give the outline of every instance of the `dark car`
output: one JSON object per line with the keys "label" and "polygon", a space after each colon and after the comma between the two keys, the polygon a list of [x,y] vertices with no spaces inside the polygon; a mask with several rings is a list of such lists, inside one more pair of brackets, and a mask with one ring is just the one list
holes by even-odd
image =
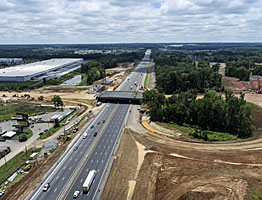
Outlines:
{"label": "dark car", "polygon": [[0,137],[0,142],[5,142],[7,140],[4,138]]}
{"label": "dark car", "polygon": [[77,145],[74,149],[75,152],[78,148]]}
{"label": "dark car", "polygon": [[97,132],[95,132],[93,136],[96,137],[97,136]]}
{"label": "dark car", "polygon": [[40,132],[39,135],[43,135],[44,133],[45,132]]}
{"label": "dark car", "polygon": [[99,125],[100,123],[101,122],[96,123]]}
{"label": "dark car", "polygon": [[103,120],[103,123],[105,123],[105,120]]}
{"label": "dark car", "polygon": [[94,124],[93,126],[92,124],[91,129],[94,128]]}

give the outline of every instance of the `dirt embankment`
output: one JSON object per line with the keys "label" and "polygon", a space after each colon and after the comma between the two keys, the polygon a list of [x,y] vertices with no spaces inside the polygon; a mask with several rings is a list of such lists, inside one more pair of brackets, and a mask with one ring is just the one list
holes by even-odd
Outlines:
{"label": "dirt embankment", "polygon": [[[104,194],[102,199],[127,199],[128,179],[134,175],[134,170],[137,166],[138,157],[135,158],[137,147],[131,138],[134,138],[136,142],[150,148],[151,152],[147,151],[142,165],[137,176],[135,188],[133,192],[132,199],[153,199],[177,199],[181,200],[190,199],[251,199],[254,195],[261,196],[262,160],[262,152],[259,150],[248,150],[249,142],[236,145],[241,149],[232,149],[230,144],[224,144],[223,150],[208,144],[200,144],[206,146],[202,150],[197,148],[195,144],[187,143],[182,144],[177,141],[150,133],[139,134],[131,130],[128,130],[129,135],[125,132],[122,138],[120,151],[122,156],[118,156],[115,163]],[[129,159],[123,159],[123,155]]]}
{"label": "dirt embankment", "polygon": [[135,141],[133,139],[129,133],[129,132],[125,130],[121,139],[121,142],[118,149],[116,154],[117,158],[110,173],[110,177],[109,178],[105,189],[103,193],[102,200],[123,200],[125,196],[127,197],[129,189],[129,180],[134,178],[136,172],[136,168],[138,161],[138,155]]}

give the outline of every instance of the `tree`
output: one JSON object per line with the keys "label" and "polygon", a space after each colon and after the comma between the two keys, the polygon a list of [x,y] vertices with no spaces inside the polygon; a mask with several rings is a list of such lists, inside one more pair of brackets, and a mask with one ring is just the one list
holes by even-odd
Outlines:
{"label": "tree", "polygon": [[55,125],[54,123],[54,128],[59,127],[60,126],[59,122],[57,118],[56,117],[54,121]]}
{"label": "tree", "polygon": [[61,96],[55,95],[54,96],[51,101],[52,101],[55,107],[57,108],[61,107],[61,109],[64,105],[64,104],[61,98],[59,97]]}

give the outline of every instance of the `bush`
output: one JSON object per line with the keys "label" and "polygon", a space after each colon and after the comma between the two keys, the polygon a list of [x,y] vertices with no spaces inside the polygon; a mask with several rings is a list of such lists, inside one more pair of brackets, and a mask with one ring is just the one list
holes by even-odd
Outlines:
{"label": "bush", "polygon": [[21,134],[19,137],[19,141],[22,142],[26,141],[27,139],[27,135],[25,134]]}

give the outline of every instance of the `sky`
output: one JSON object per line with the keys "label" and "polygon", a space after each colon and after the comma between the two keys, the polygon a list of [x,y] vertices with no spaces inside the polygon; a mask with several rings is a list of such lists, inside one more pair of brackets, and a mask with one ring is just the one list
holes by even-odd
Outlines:
{"label": "sky", "polygon": [[262,0],[0,0],[0,44],[62,44],[83,43],[87,44],[92,43],[146,43],[150,42],[154,43],[161,42],[175,43],[184,42],[262,42]]}

